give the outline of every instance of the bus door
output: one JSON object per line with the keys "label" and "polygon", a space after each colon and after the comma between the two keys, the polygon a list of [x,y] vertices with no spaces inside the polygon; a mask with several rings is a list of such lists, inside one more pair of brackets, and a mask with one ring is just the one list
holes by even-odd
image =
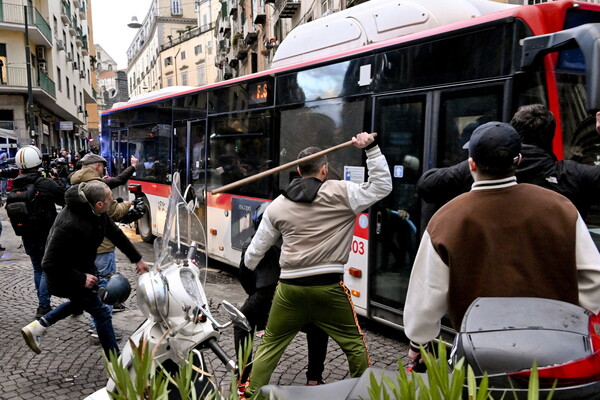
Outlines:
{"label": "bus door", "polygon": [[199,211],[201,214],[201,221],[206,225],[206,188],[207,184],[206,165],[206,120],[188,121],[188,141],[187,149],[189,150],[187,167],[188,181],[192,185],[199,203]]}
{"label": "bus door", "polygon": [[[205,139],[206,119],[194,120],[180,121],[174,125],[172,169],[173,172],[179,172],[181,181],[181,193],[184,193],[189,184],[191,184],[198,202],[198,206],[196,210],[201,221],[205,224],[206,211],[204,190],[205,191],[205,181]],[[204,245],[204,236],[200,234],[192,238],[186,238],[186,240],[193,240]]]}
{"label": "bus door", "polygon": [[[115,177],[119,175],[127,166],[127,160],[126,155],[128,154],[127,139],[128,132],[127,129],[119,129],[117,130],[111,130],[111,136],[109,154],[101,154],[108,160],[108,168],[110,176]],[[125,199],[129,198],[126,186],[120,186],[112,190],[115,198],[120,197]]]}
{"label": "bus door", "polygon": [[201,192],[204,188],[204,151],[205,147],[204,142],[205,134],[206,120],[194,120],[182,121],[175,124],[173,143],[172,171],[180,173],[182,190],[185,190],[188,184],[192,184],[195,190]]}
{"label": "bus door", "polygon": [[483,123],[495,120],[506,120],[508,111],[504,81],[490,85],[451,88],[433,91],[420,95],[396,95],[377,98],[374,104],[374,129],[379,135],[379,145],[388,162],[392,175],[393,189],[390,195],[372,207],[370,219],[369,244],[369,313],[375,319],[390,325],[402,325],[401,315],[403,311],[410,275],[422,234],[435,207],[424,203],[418,196],[416,185],[425,168],[451,166],[467,159],[469,153],[464,147],[474,129]]}
{"label": "bus door", "polygon": [[401,325],[401,316],[412,265],[418,247],[420,235],[419,223],[420,219],[420,202],[417,195],[416,184],[422,172],[424,142],[426,127],[426,111],[432,95],[424,93],[416,95],[393,95],[376,98],[374,104],[374,129],[378,134],[379,145],[387,160],[392,175],[393,189],[389,196],[371,207],[369,238],[369,305],[370,313],[373,318],[392,325]]}

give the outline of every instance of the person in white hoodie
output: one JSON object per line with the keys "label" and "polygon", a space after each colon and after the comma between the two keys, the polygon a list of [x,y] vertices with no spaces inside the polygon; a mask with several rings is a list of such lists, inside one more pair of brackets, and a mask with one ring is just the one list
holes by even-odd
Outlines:
{"label": "person in white hoodie", "polygon": [[[373,136],[363,132],[352,139],[354,146],[366,150],[369,177],[367,182],[359,184],[348,181],[326,180],[328,169],[327,157],[323,156],[300,164],[298,170],[301,177],[293,180],[285,191],[268,206],[257,231],[245,255],[244,262],[248,268],[254,269],[266,253],[281,236],[282,242],[280,262],[281,273],[263,339],[257,350],[250,377],[250,383],[246,394],[250,395],[260,387],[268,383],[271,375],[287,346],[304,325],[312,322],[338,343],[348,358],[351,377],[359,377],[370,364],[364,337],[356,321],[356,317],[349,293],[342,281],[344,266],[348,260],[356,216],[378,201],[386,197],[392,191],[392,181],[387,161],[374,141]],[[298,154],[298,159],[317,153],[321,149],[309,147]]]}

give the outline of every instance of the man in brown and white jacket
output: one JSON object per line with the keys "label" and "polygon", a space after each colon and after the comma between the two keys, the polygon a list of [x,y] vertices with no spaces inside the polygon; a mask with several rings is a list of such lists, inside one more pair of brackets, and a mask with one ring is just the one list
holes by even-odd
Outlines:
{"label": "man in brown and white jacket", "polygon": [[[368,182],[359,184],[348,181],[325,180],[328,171],[327,158],[323,156],[301,164],[298,168],[301,178],[295,179],[281,195],[273,201],[265,211],[258,229],[245,255],[245,263],[248,268],[254,269],[267,251],[281,236],[282,240],[280,263],[281,273],[267,324],[266,332],[258,349],[250,377],[249,393],[268,383],[271,375],[287,346],[300,329],[308,323],[313,323],[338,343],[347,356],[351,376],[360,376],[369,363],[364,337],[358,325],[349,294],[342,282],[344,265],[348,260],[353,231],[357,215],[388,195],[392,189],[391,175],[385,158],[374,142],[373,136],[363,132],[352,139],[354,146],[366,150],[368,174]],[[298,158],[317,153],[319,149],[313,147],[302,150]]]}
{"label": "man in brown and white jacket", "polygon": [[438,210],[431,219],[421,241],[411,274],[404,312],[405,333],[412,342],[408,357],[413,361],[418,358],[419,345],[428,343],[439,335],[442,316],[448,314],[454,329],[458,330],[467,307],[478,297],[538,297],[564,301],[580,305],[596,313],[600,310],[600,256],[581,217],[573,204],[565,197],[555,192],[530,184],[517,184],[514,172],[521,159],[519,135],[511,125],[498,122],[490,122],[476,128],[469,142],[469,167],[475,181],[470,192],[457,197]]}

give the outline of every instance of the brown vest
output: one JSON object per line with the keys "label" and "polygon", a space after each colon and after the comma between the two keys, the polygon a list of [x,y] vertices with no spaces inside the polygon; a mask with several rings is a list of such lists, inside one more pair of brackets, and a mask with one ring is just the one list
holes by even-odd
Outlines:
{"label": "brown vest", "polygon": [[471,191],[458,197],[439,210],[431,220],[427,228],[435,249],[449,269],[448,309],[453,327],[458,331],[463,316],[471,302],[478,297],[537,297],[561,300],[578,305],[578,292],[576,258],[575,253],[577,210],[568,199],[554,192],[530,184],[519,184],[508,188]]}

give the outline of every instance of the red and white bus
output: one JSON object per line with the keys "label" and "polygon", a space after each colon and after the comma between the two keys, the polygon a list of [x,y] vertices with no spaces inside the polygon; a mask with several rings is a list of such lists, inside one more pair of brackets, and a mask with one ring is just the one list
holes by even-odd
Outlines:
{"label": "red and white bus", "polygon": [[[468,156],[463,147],[467,134],[477,125],[490,120],[508,121],[519,105],[545,103],[558,119],[554,150],[558,157],[600,164],[600,139],[594,129],[594,112],[600,108],[600,6],[583,2],[561,1],[528,6],[514,6],[477,0],[445,2],[426,0],[374,0],[298,28],[285,39],[276,53],[277,65],[271,70],[197,88],[167,88],[175,93],[157,92],[146,98],[138,98],[105,112],[102,118],[102,153],[110,162],[110,174],[118,174],[133,154],[141,161],[131,182],[141,184],[150,213],[139,224],[139,232],[147,242],[160,235],[165,215],[171,174],[179,170],[184,185],[193,184],[200,215],[207,225],[206,250],[211,258],[233,265],[239,265],[242,244],[253,232],[250,215],[259,204],[277,197],[295,176],[294,168],[214,196],[210,190],[293,160],[307,146],[327,148],[348,140],[359,131],[378,132],[379,144],[392,170],[394,190],[388,197],[358,216],[345,277],[359,314],[401,328],[406,287],[421,233],[433,211],[416,194],[416,181],[426,169],[456,164]],[[366,173],[363,151],[350,147],[329,155],[331,178],[364,181]],[[590,222],[600,214],[591,212]],[[407,221],[397,213],[410,215]]]}

